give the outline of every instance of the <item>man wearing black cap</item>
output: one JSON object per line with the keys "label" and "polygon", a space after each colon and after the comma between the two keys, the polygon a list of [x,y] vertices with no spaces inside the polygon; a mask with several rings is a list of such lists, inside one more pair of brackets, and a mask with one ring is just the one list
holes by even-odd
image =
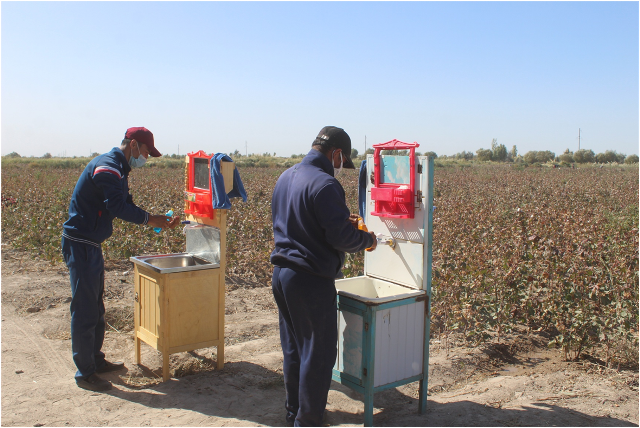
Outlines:
{"label": "man wearing black cap", "polygon": [[105,311],[103,299],[104,285],[104,261],[100,244],[112,234],[112,221],[116,217],[129,222],[163,228],[174,228],[179,222],[179,217],[174,217],[168,222],[166,216],[150,214],[135,205],[129,192],[128,176],[132,168],[143,166],[149,155],[156,157],[162,156],[155,147],[153,134],[143,126],[127,129],[121,146],[91,160],[82,173],[75,187],[69,206],[69,219],[63,224],[62,243],[62,253],[69,270],[72,294],[71,309],[71,334],[73,359],[77,367],[75,378],[78,387],[95,391],[105,391],[111,388],[111,383],[96,374],[123,369],[125,364],[118,362],[108,362],[101,350],[105,332]]}
{"label": "man wearing black cap", "polygon": [[274,269],[272,283],[273,294],[279,309],[280,338],[284,356],[283,368],[286,393],[286,420],[296,426],[321,426],[337,352],[337,315],[335,278],[340,277],[346,252],[355,253],[365,249],[374,250],[376,245],[375,233],[358,230],[353,224],[345,199],[344,189],[335,177],[344,168],[355,169],[351,157],[351,140],[342,128],[327,126],[322,129],[312,144],[312,148],[302,162],[285,171],[277,181],[272,198],[272,216],[275,246],[270,259]]}

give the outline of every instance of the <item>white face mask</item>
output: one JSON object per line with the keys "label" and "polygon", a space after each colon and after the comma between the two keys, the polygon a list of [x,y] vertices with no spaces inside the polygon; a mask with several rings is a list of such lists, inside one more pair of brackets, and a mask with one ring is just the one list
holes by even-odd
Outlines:
{"label": "white face mask", "polygon": [[[133,157],[133,153],[129,160],[129,165],[133,168],[135,168],[142,167],[146,161],[146,158],[139,152],[139,156],[137,158]],[[138,145],[138,149],[139,151],[139,146]]]}
{"label": "white face mask", "polygon": [[[341,151],[339,154],[340,156],[340,166],[336,171],[334,166],[334,177],[335,177],[339,176],[343,168],[343,159]],[[333,159],[333,156],[332,157]]]}

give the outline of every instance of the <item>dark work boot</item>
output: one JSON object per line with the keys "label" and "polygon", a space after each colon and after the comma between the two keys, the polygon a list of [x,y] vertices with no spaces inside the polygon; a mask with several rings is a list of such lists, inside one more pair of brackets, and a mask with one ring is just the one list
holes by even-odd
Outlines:
{"label": "dark work boot", "polygon": [[101,392],[109,390],[112,388],[112,384],[108,381],[100,378],[97,374],[93,373],[85,378],[76,378],[76,382],[78,387],[89,390],[94,391]]}
{"label": "dark work boot", "polygon": [[125,368],[124,363],[122,362],[110,362],[106,360],[104,360],[104,364],[99,368],[96,371],[96,373],[105,373],[120,370]]}

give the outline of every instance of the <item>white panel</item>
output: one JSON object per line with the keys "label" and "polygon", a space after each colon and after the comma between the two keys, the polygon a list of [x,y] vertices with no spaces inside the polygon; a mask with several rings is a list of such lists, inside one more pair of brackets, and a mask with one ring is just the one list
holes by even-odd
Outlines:
{"label": "white panel", "polygon": [[[371,181],[367,180],[367,196],[365,222],[370,231],[393,237],[397,244],[395,249],[385,245],[380,246],[372,252],[365,252],[365,274],[381,278],[416,289],[422,289],[426,287],[424,275],[424,243],[425,225],[428,219],[425,210],[426,197],[428,196],[427,181],[428,176],[427,172],[428,164],[426,157],[419,157],[416,162],[422,165],[423,174],[416,173],[416,190],[422,191],[422,197],[413,219],[398,219],[375,216],[369,214],[376,208],[371,198]],[[367,155],[367,173],[369,177],[373,171],[373,155]]]}
{"label": "white panel", "polygon": [[374,386],[379,386],[409,378],[422,373],[422,364],[424,337],[424,315],[425,301],[399,306],[389,309],[377,311],[376,316],[374,377]]}
{"label": "white panel", "polygon": [[402,336],[401,332],[406,330],[406,321],[407,305],[397,307],[397,310],[392,310],[391,323],[390,328],[392,336],[391,344],[392,346],[391,350],[392,362],[390,366],[393,370],[390,370],[393,374],[394,381],[402,378],[401,368],[405,354],[406,342],[406,335]]}
{"label": "white panel", "polygon": [[374,386],[388,383],[389,373],[388,374],[390,344],[389,339],[389,322],[391,309],[379,311],[376,314],[375,348],[374,373]]}
{"label": "white panel", "polygon": [[[411,338],[415,338],[416,322],[408,322],[406,329],[407,342],[405,347],[405,351],[407,355],[413,356],[413,357],[405,359],[403,370],[403,378],[410,377],[413,370],[413,358],[415,358],[415,348],[422,345],[422,340],[416,341]],[[416,312],[419,305],[408,305],[407,310],[408,308],[407,320],[415,320],[416,316]]]}
{"label": "white panel", "polygon": [[411,367],[409,372],[411,376],[422,373],[423,371],[423,360],[425,339],[424,335],[425,321],[425,301],[415,303],[414,307],[415,311],[407,322],[412,325],[414,329],[413,338],[413,356],[408,358],[411,363]]}
{"label": "white panel", "polygon": [[351,298],[369,304],[380,304],[397,300],[402,300],[411,297],[415,297],[421,294],[425,294],[423,290],[418,290],[399,285],[388,281],[366,276],[360,276],[351,278],[336,280],[335,285],[340,295],[346,295]]}
{"label": "white panel", "polygon": [[424,245],[407,241],[398,241],[395,249],[385,245],[378,246],[373,252],[365,252],[365,275],[373,276],[416,289],[422,289],[423,285],[424,259],[423,260]]}
{"label": "white panel", "polygon": [[360,315],[345,311],[338,311],[338,355],[334,368],[341,372],[347,373],[359,379],[362,377],[362,357],[363,319]]}
{"label": "white panel", "polygon": [[399,315],[393,333],[398,335],[398,343],[402,345],[395,348],[395,360],[397,365],[398,379],[404,378],[406,362],[406,358],[404,356],[411,340],[408,340],[407,332],[408,326],[406,323],[408,316],[409,308],[414,305],[406,305],[399,307]]}

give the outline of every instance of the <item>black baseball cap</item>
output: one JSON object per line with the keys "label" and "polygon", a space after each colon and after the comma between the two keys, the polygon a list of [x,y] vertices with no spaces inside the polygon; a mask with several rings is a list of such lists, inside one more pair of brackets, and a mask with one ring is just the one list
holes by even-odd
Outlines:
{"label": "black baseball cap", "polygon": [[326,145],[341,149],[344,158],[343,165],[344,168],[355,169],[353,162],[350,158],[351,152],[351,140],[348,134],[344,130],[344,129],[333,126],[325,126],[319,133],[312,145]]}

